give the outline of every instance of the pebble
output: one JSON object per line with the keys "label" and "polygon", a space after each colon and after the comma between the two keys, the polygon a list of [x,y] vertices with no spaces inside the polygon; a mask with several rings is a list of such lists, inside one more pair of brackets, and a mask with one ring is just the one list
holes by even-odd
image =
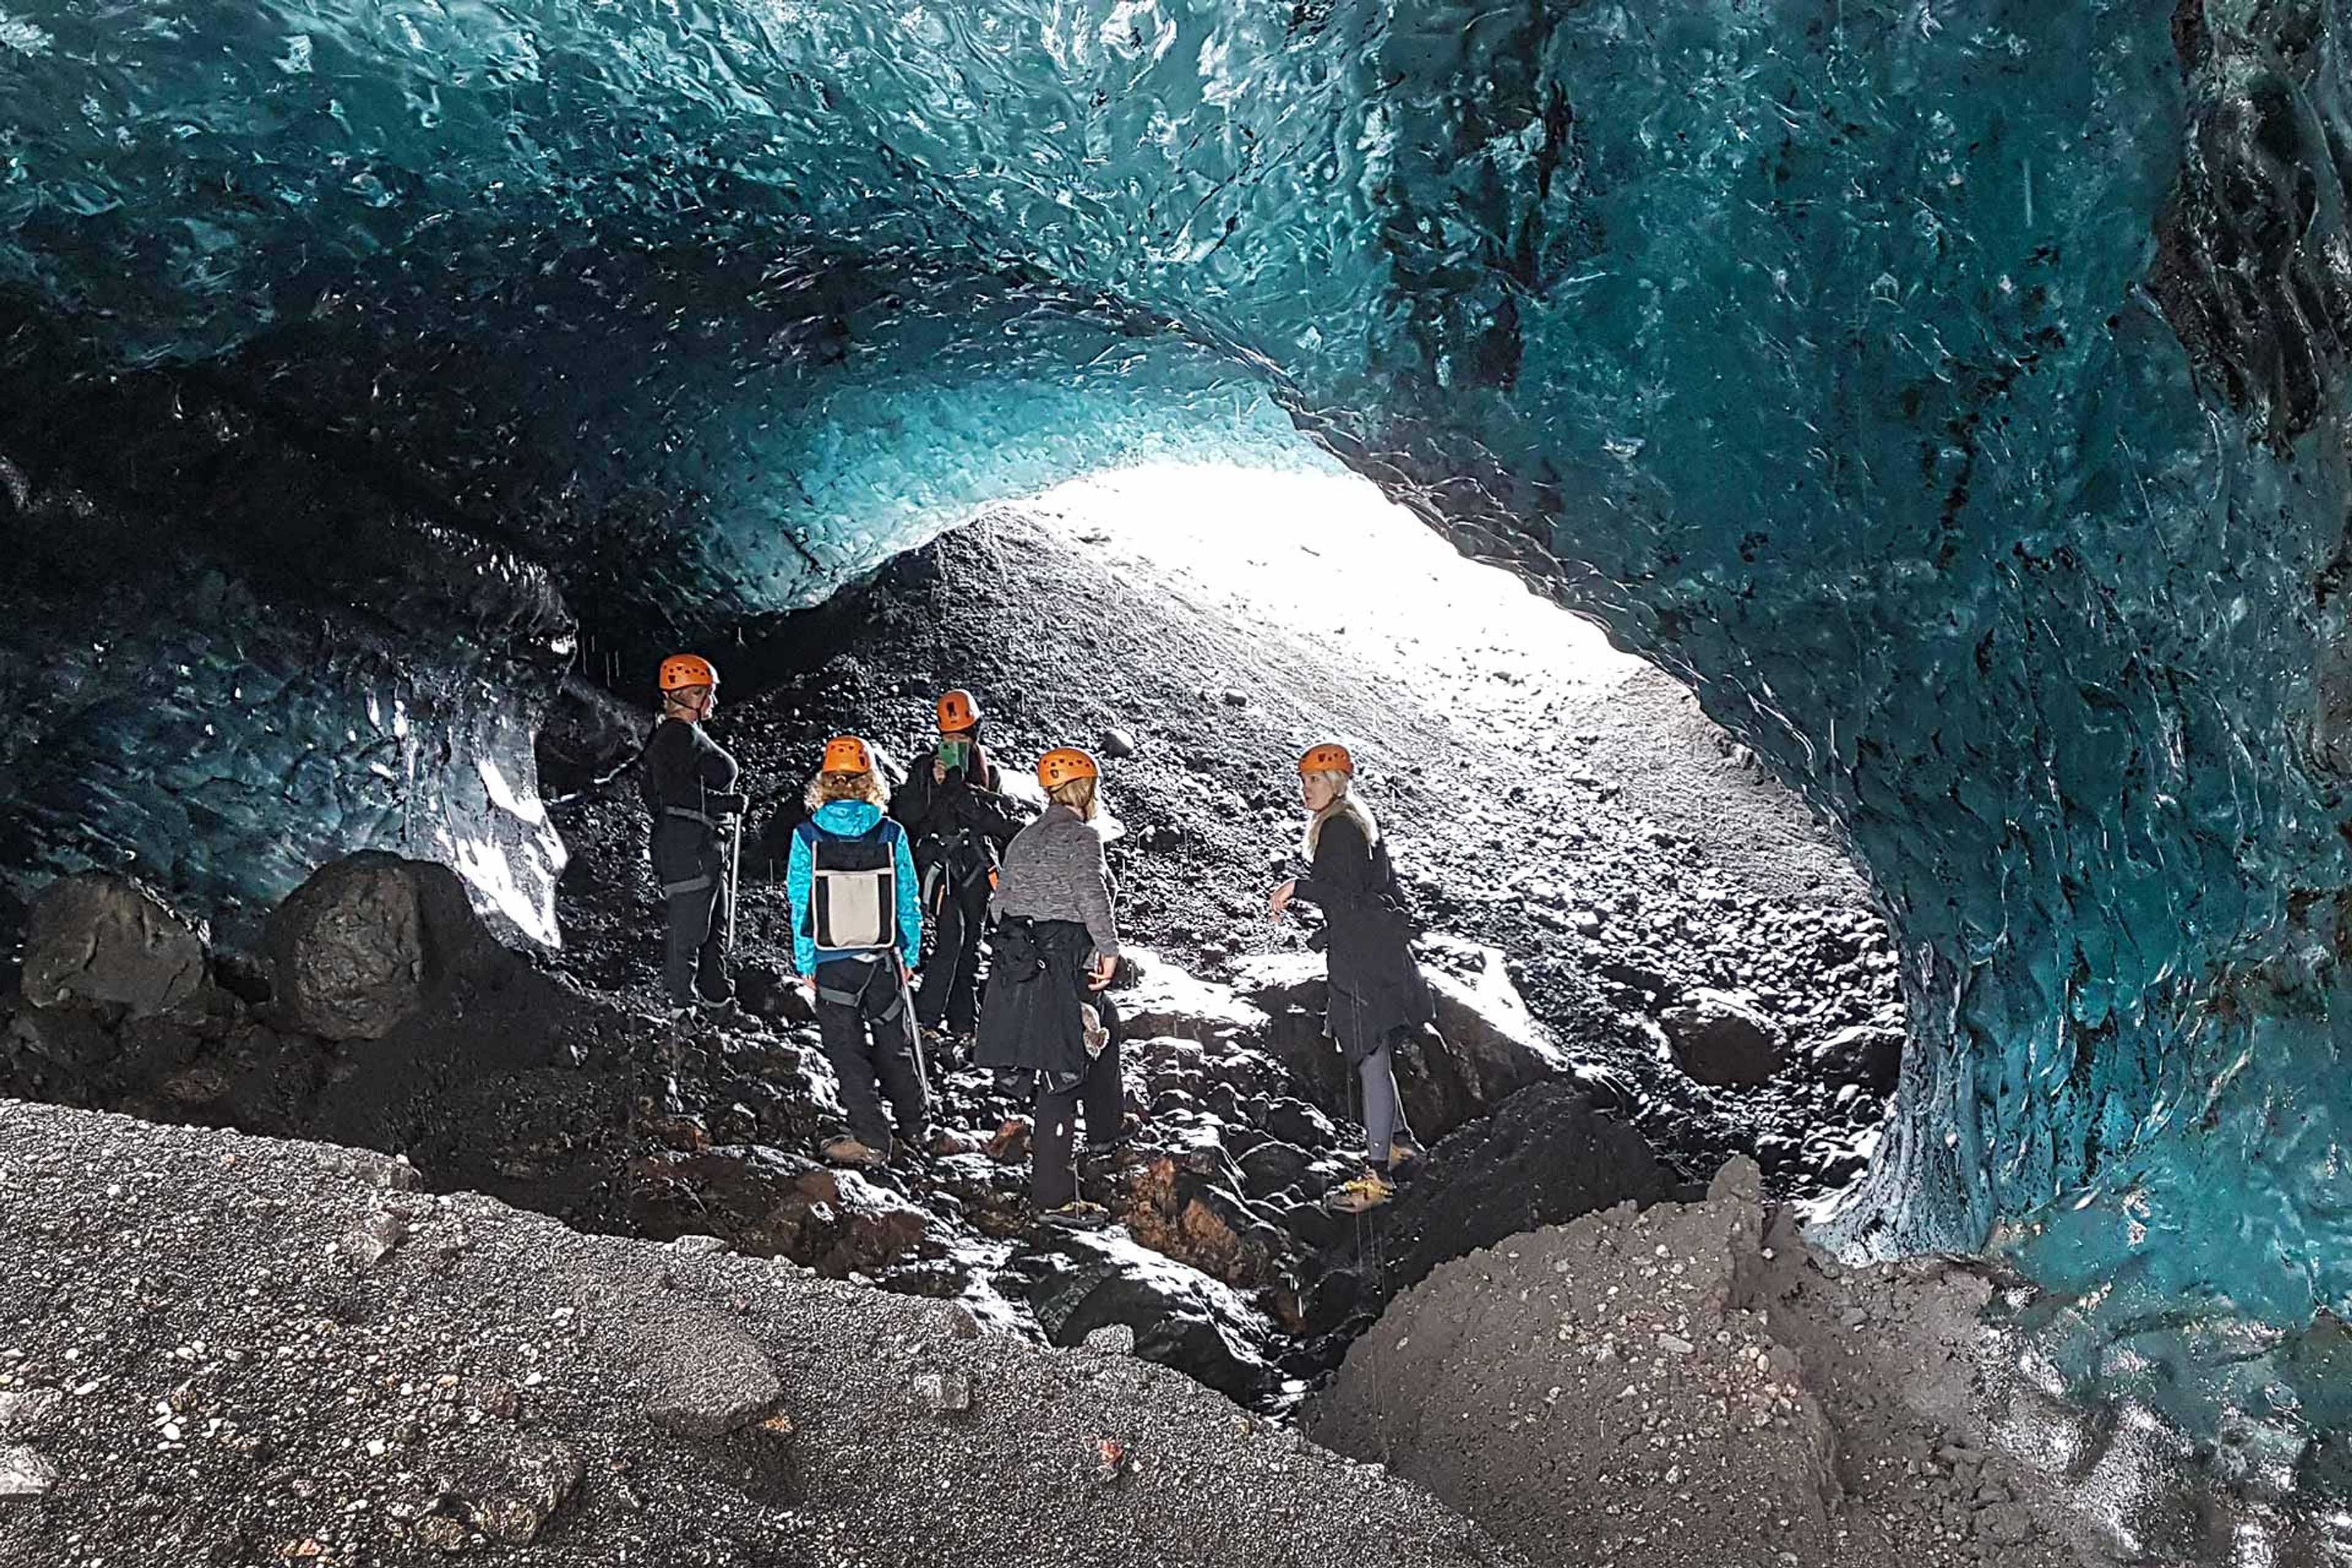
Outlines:
{"label": "pebble", "polygon": [[396,1215],[380,1211],[359,1222],[346,1237],[343,1244],[346,1251],[363,1267],[373,1267],[393,1252],[405,1237],[404,1226]]}
{"label": "pebble", "polygon": [[34,1432],[53,1415],[63,1401],[63,1395],[55,1389],[37,1388],[20,1393],[0,1394],[0,1436]]}
{"label": "pebble", "polygon": [[929,1372],[918,1374],[914,1380],[915,1393],[927,1409],[933,1414],[961,1413],[971,1409],[972,1396],[969,1377],[965,1373],[948,1372]]}
{"label": "pebble", "polygon": [[20,1446],[0,1447],[0,1499],[22,1499],[44,1496],[56,1485],[58,1472],[52,1465],[31,1448]]}

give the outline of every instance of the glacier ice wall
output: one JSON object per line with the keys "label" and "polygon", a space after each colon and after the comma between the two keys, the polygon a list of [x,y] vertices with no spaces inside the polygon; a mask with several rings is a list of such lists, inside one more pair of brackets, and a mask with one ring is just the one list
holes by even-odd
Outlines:
{"label": "glacier ice wall", "polygon": [[0,33],[0,283],[68,328],[72,363],[197,374],[556,575],[582,615],[686,628],[807,601],[971,505],[1143,452],[1279,453],[1303,430],[1469,545],[1543,577],[1697,688],[1709,709],[1843,826],[1901,931],[1916,1038],[1874,1172],[1833,1223],[1864,1247],[2011,1245],[2053,1281],[2232,1305],[2273,1321],[2352,1308],[2339,1055],[2347,1008],[2346,640],[2348,8],[2341,0],[1559,0],[1518,5],[1409,0],[502,4],[15,0]]}
{"label": "glacier ice wall", "polygon": [[142,373],[72,386],[50,379],[58,359],[46,324],[18,321],[0,326],[0,542],[10,565],[0,588],[0,882],[26,896],[54,874],[94,867],[129,869],[249,940],[261,915],[325,859],[371,847],[440,859],[460,871],[480,908],[511,933],[540,943],[556,941],[552,890],[565,857],[536,794],[533,733],[574,636],[571,616],[544,571],[483,544],[277,430],[266,417],[189,377]]}

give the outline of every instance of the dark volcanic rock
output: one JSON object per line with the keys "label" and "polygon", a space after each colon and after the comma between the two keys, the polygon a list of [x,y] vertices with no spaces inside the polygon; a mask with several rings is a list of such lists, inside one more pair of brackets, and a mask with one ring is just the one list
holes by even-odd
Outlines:
{"label": "dark volcanic rock", "polygon": [[1528,1230],[1627,1202],[1648,1204],[1669,1196],[1673,1183],[1646,1142],[1629,1125],[1597,1112],[1589,1098],[1563,1079],[1538,1085],[1510,1099],[1492,1119],[1458,1132],[1433,1152],[1419,1169],[1409,1167],[1405,1190],[1384,1219],[1385,1291],[1404,1289],[1444,1262]]}
{"label": "dark volcanic rock", "polygon": [[1137,1355],[1177,1369],[1239,1401],[1263,1397],[1276,1380],[1276,1372],[1251,1349],[1246,1325],[1253,1315],[1244,1300],[1217,1282],[1113,1232],[1062,1235],[1018,1262],[1035,1280],[1028,1303],[1051,1343],[1066,1347],[1079,1345],[1095,1330],[1120,1323],[1135,1331]]}
{"label": "dark volcanic rock", "polygon": [[[1423,945],[1423,966],[1435,1002],[1435,1026],[1405,1036],[1394,1052],[1395,1070],[1408,1121],[1423,1140],[1433,1141],[1482,1116],[1531,1083],[1570,1071],[1570,1064],[1528,1012],[1493,949],[1447,937],[1433,937]],[[1309,952],[1258,955],[1237,965],[1235,985],[1267,1017],[1267,1042],[1328,1114],[1348,1121],[1360,1115],[1359,1078],[1323,1030],[1328,989],[1320,958]],[[1269,1131],[1294,1142],[1318,1142],[1270,1122]]]}
{"label": "dark volcanic rock", "polygon": [[369,852],[324,866],[281,904],[270,921],[268,936],[276,998],[299,1029],[331,1040],[381,1039],[405,1019],[453,990],[520,961],[498,945],[466,898],[462,886],[447,867]]}
{"label": "dark volcanic rock", "polygon": [[856,1173],[827,1169],[808,1159],[757,1145],[716,1147],[694,1152],[658,1152],[644,1155],[631,1166],[629,1217],[634,1229],[657,1240],[700,1233],[717,1233],[741,1251],[789,1258],[830,1278],[877,1273],[919,1258],[938,1257],[947,1249],[932,1237],[929,1215],[897,1194]]}
{"label": "dark volcanic rock", "polygon": [[1764,1084],[1781,1069],[1784,1030],[1748,999],[1727,993],[1700,987],[1692,991],[1684,1003],[1661,1015],[1675,1063],[1694,1081],[1716,1087],[1751,1088]]}
{"label": "dark volcanic rock", "polygon": [[1882,1098],[1893,1092],[1899,1077],[1905,1037],[1902,1029],[1878,1025],[1858,1025],[1837,1031],[1822,1040],[1814,1052],[1822,1077],[1831,1082],[1858,1084],[1874,1096]]}
{"label": "dark volcanic rock", "polygon": [[25,997],[36,1006],[49,1007],[72,1000],[121,1005],[136,1017],[162,1014],[189,1003],[205,984],[208,943],[203,927],[183,919],[152,892],[126,877],[93,872],[65,877],[50,884],[33,902],[28,912],[20,984]]}
{"label": "dark volcanic rock", "polygon": [[440,1506],[493,1542],[512,1547],[530,1544],[582,1482],[585,1468],[577,1451],[565,1443],[543,1438],[528,1438],[501,1434],[484,1452],[469,1455],[461,1464],[437,1477]]}

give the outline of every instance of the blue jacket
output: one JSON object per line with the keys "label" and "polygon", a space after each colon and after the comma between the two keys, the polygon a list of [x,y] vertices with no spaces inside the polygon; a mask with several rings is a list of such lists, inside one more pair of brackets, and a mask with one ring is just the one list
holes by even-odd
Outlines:
{"label": "blue jacket", "polygon": [[[922,925],[919,888],[907,837],[897,822],[885,823],[882,809],[861,801],[834,801],[819,808],[812,821],[818,833],[835,837],[859,837],[883,824],[885,841],[891,845],[896,873],[899,935],[906,964],[911,971],[919,962]],[[803,976],[814,976],[817,965],[838,959],[869,957],[868,952],[818,950],[811,932],[810,909],[814,882],[814,868],[805,837],[796,830],[789,852],[787,885],[792,912],[795,969]]]}

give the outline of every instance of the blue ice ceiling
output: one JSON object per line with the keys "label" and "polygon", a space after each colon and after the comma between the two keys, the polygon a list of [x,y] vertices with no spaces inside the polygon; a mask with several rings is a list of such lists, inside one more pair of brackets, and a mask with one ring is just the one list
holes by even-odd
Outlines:
{"label": "blue ice ceiling", "polygon": [[[1138,455],[1281,455],[1305,432],[1474,548],[1545,575],[1662,665],[1844,827],[1899,922],[1917,1037],[1877,1166],[1835,1223],[1864,1247],[1978,1246],[1996,1227],[2051,1278],[2227,1302],[2281,1322],[2352,1305],[2352,1184],[2341,1155],[2352,668],[2346,663],[2348,10],[2340,0],[1616,0],[980,3],[14,4],[0,24],[0,279],[35,326],[10,383],[78,407],[110,372],[239,412],[254,432],[129,474],[101,437],[53,446],[17,411],[0,413],[0,447],[39,486],[164,512],[184,468],[289,447],[325,458],[379,510],[421,516],[548,571],[577,615],[693,628],[802,603],[976,505]],[[459,665],[529,670],[537,654],[466,630]],[[245,527],[235,505],[183,520],[199,536]]]}

